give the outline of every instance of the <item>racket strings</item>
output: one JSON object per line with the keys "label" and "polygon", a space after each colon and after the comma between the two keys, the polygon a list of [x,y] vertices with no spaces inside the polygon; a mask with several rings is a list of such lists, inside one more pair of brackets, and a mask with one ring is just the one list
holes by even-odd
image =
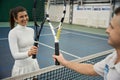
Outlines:
{"label": "racket strings", "polygon": [[[46,7],[46,19],[48,22],[52,31],[52,33],[55,37],[53,38],[57,38],[55,39],[59,40],[62,26],[62,24],[64,21],[65,16],[66,12],[66,0],[63,0],[63,7],[61,6],[59,6],[63,8],[61,9],[62,11],[61,12],[62,16],[59,23],[57,27],[53,26],[53,23],[52,25],[50,18],[51,20],[51,16],[49,14],[50,10],[51,12],[50,7],[51,7],[54,9],[52,6],[56,7],[54,6],[56,5],[53,5],[51,6],[52,2],[51,4],[51,0],[48,0]],[[56,33],[57,32],[56,34],[54,30],[57,29]],[[51,14],[55,16],[57,15]],[[59,13],[58,11],[57,13]],[[58,16],[59,16],[59,15],[58,14]]]}
{"label": "racket strings", "polygon": [[[65,1],[61,4],[63,4],[63,9],[60,7],[62,6],[58,6],[57,8],[57,5],[53,5],[51,4],[51,0],[48,0],[46,7],[46,15],[48,22],[51,22],[50,18],[54,16],[51,15],[57,16],[55,17],[59,17],[62,13],[62,16],[60,22],[62,22],[63,23],[66,12],[66,0],[62,0]],[[56,9],[57,10],[56,13],[51,11],[54,11]],[[60,8],[61,10],[59,10]],[[50,12],[51,12],[51,13],[50,14]],[[59,13],[61,14],[58,14]]]}

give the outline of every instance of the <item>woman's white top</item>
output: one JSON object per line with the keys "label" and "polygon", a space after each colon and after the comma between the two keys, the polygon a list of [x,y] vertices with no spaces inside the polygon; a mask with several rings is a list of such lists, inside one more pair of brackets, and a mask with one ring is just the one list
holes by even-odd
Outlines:
{"label": "woman's white top", "polygon": [[120,80],[120,62],[116,64],[115,65],[116,58],[117,60],[117,55],[116,51],[114,52],[108,56],[103,60],[95,64],[94,67],[95,71],[100,75],[104,77],[104,80]]}
{"label": "woman's white top", "polygon": [[24,26],[22,26],[18,24],[16,27],[11,30],[10,31],[8,36],[9,44],[11,52],[12,55],[15,60],[15,61],[12,72],[12,76],[14,76],[22,74],[31,72],[39,69],[39,65],[37,61],[37,59],[32,59],[32,57],[29,57],[28,54],[29,49],[33,46],[34,42],[34,30],[31,28]]}

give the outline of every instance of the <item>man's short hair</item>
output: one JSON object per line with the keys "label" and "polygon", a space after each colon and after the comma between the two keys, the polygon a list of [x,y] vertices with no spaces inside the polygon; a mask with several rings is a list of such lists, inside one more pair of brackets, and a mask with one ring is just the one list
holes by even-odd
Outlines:
{"label": "man's short hair", "polygon": [[116,14],[114,15],[120,14],[120,7],[118,7],[116,8],[114,13]]}

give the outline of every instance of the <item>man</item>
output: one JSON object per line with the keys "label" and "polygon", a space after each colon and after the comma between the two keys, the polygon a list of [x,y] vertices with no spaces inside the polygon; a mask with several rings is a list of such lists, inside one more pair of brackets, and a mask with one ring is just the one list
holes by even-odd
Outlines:
{"label": "man", "polygon": [[80,73],[80,74],[91,75],[95,76],[96,75],[100,75],[104,77],[104,80],[120,80],[120,7],[119,7],[117,8],[116,8],[114,17],[112,19],[110,23],[108,29],[107,27],[106,32],[108,35],[108,42],[111,46],[115,48],[116,51],[111,54],[108,56],[103,60],[93,65],[94,64],[79,63],[67,61],[62,55],[61,53],[59,56],[53,55],[53,58],[58,60],[61,64],[62,65],[66,67],[74,70]]}

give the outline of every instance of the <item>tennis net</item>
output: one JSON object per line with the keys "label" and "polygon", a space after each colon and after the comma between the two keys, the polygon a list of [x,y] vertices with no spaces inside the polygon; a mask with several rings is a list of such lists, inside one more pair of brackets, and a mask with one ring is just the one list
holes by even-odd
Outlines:
{"label": "tennis net", "polygon": [[[5,80],[102,80],[104,79],[100,76],[89,76],[81,74],[78,73],[73,70],[70,69],[63,66],[49,66],[51,67],[44,68],[34,72],[18,76],[6,78]],[[112,53],[114,50],[115,49],[113,49],[99,53],[94,54],[86,57],[84,57],[80,59],[73,60],[74,62],[85,63],[89,63],[96,64],[94,63],[98,62],[103,59],[108,55]]]}

